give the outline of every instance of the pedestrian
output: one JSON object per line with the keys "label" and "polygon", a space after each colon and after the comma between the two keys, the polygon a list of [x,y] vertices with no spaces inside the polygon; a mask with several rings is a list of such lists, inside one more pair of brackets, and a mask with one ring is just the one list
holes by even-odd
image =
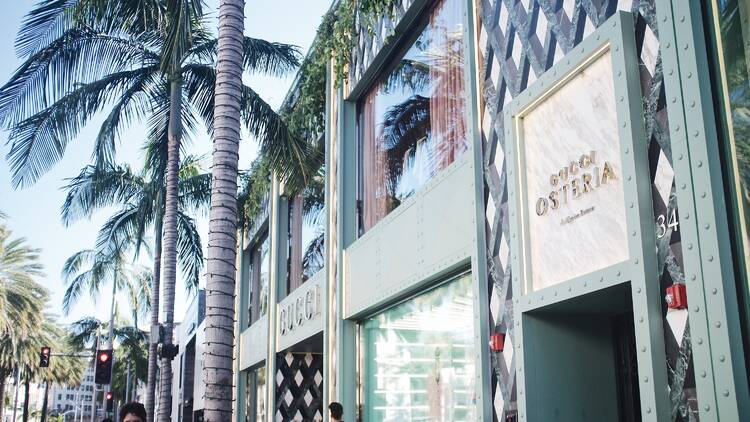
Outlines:
{"label": "pedestrian", "polygon": [[130,402],[120,407],[119,414],[119,422],[146,422],[147,418],[145,408],[143,404],[136,402]]}
{"label": "pedestrian", "polygon": [[328,407],[330,411],[331,422],[343,422],[343,407],[340,403],[336,402],[331,402],[329,406]]}

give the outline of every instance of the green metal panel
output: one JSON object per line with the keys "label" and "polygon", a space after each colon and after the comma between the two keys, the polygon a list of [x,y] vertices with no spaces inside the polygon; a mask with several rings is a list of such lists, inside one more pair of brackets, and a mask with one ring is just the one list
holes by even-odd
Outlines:
{"label": "green metal panel", "polygon": [[681,210],[683,251],[690,312],[690,322],[694,337],[693,348],[701,420],[708,421],[736,421],[750,418],[750,402],[741,344],[737,303],[735,295],[730,242],[727,227],[721,165],[715,124],[701,9],[697,1],[656,0],[659,20],[667,99],[675,105],[668,108],[673,151],[677,201]]}
{"label": "green metal panel", "polygon": [[336,327],[336,379],[329,382],[336,382],[336,397],[330,399],[338,401],[343,405],[345,418],[353,419],[358,414],[356,401],[357,387],[356,354],[356,328],[354,322],[345,320],[341,317],[344,311],[343,287],[344,248],[351,244],[356,238],[358,230],[356,208],[357,182],[358,178],[356,164],[357,160],[356,141],[356,103],[343,100],[343,94],[339,98],[338,157],[338,202],[337,207],[338,215],[337,219],[338,223],[337,234],[339,245],[337,260],[337,279],[336,312],[337,316]]}
{"label": "green metal panel", "polygon": [[269,220],[270,252],[270,267],[268,306],[268,327],[266,369],[267,379],[267,413],[266,422],[275,422],[275,416],[276,390],[275,385],[276,363],[276,339],[277,305],[279,294],[282,290],[280,280],[285,280],[286,261],[279,258],[285,256],[284,239],[285,217],[288,210],[288,204],[285,198],[280,195],[280,185],[275,173],[272,177],[271,202]]}
{"label": "green metal panel", "polygon": [[[666,392],[667,380],[661,312],[661,295],[656,271],[655,236],[652,223],[652,211],[647,148],[644,132],[637,59],[632,14],[619,11],[576,47],[525,91],[510,103],[506,109],[506,136],[507,158],[511,165],[509,171],[509,202],[511,231],[513,284],[516,331],[514,340],[517,351],[517,383],[520,420],[534,420],[530,407],[539,405],[565,407],[564,403],[529,403],[525,394],[527,377],[524,372],[525,367],[532,367],[539,362],[525,362],[524,341],[528,329],[531,336],[535,336],[534,327],[525,328],[524,314],[544,307],[625,283],[631,284],[642,413],[643,421],[667,420],[670,409]],[[523,150],[518,143],[523,134],[517,132],[515,122],[527,106],[543,98],[587,63],[607,51],[611,53],[622,166],[621,175],[624,187],[629,256],[627,261],[545,288],[530,292],[523,283],[531,278],[529,264],[525,251],[528,247],[528,230],[522,222],[528,212],[524,189],[525,159]],[[536,358],[544,359],[544,355],[534,354]]]}

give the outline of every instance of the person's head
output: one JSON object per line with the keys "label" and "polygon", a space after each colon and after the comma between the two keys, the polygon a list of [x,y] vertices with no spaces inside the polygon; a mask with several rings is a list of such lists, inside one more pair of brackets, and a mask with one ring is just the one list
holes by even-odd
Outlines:
{"label": "person's head", "polygon": [[343,408],[341,404],[337,402],[333,402],[327,407],[329,408],[331,417],[337,420],[341,420],[343,416]]}
{"label": "person's head", "polygon": [[130,402],[120,407],[119,414],[119,422],[146,422],[146,411],[144,405],[140,403],[136,402]]}
{"label": "person's head", "polygon": [[101,421],[102,422],[115,422],[110,418],[106,418]]}

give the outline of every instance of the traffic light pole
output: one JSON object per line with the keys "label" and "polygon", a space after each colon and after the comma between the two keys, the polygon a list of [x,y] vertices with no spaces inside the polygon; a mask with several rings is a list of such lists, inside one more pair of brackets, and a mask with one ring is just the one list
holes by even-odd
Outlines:
{"label": "traffic light pole", "polygon": [[[92,388],[91,411],[91,422],[95,422],[96,414],[96,382]],[[94,375],[96,371],[96,363],[97,361],[96,352],[98,349],[99,344],[100,328],[97,328],[97,331],[94,348],[94,353],[95,357],[92,359],[93,371]]]}

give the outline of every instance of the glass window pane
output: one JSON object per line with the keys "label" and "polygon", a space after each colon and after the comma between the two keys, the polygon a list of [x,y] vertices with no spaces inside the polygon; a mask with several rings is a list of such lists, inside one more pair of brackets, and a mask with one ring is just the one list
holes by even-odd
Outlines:
{"label": "glass window pane", "polygon": [[268,309],[268,301],[270,273],[270,243],[269,238],[267,235],[262,242],[259,249],[260,265],[259,272],[259,316],[262,316],[266,314]]}
{"label": "glass window pane", "polygon": [[718,89],[725,133],[723,144],[729,166],[725,166],[727,173],[725,179],[734,195],[728,199],[733,204],[730,219],[736,252],[738,277],[737,288],[743,322],[743,331],[747,360],[750,364],[750,314],[750,285],[748,279],[750,260],[750,231],[747,226],[750,222],[750,81],[749,77],[750,71],[750,4],[744,0],[719,0],[712,3],[714,22],[719,26],[713,28],[719,74]]}
{"label": "glass window pane", "polygon": [[365,97],[360,106],[359,122],[361,133],[362,163],[363,229],[367,230],[414,193],[437,173],[449,165],[468,148],[466,133],[466,98],[464,74],[464,26],[465,2],[461,0],[441,0],[432,12],[425,29],[395,66]]}
{"label": "glass window pane", "polygon": [[473,298],[470,275],[464,275],[451,282],[396,306],[364,322],[362,327],[363,357],[363,392],[364,420],[392,422],[417,421],[476,421],[476,414],[473,306]]}

